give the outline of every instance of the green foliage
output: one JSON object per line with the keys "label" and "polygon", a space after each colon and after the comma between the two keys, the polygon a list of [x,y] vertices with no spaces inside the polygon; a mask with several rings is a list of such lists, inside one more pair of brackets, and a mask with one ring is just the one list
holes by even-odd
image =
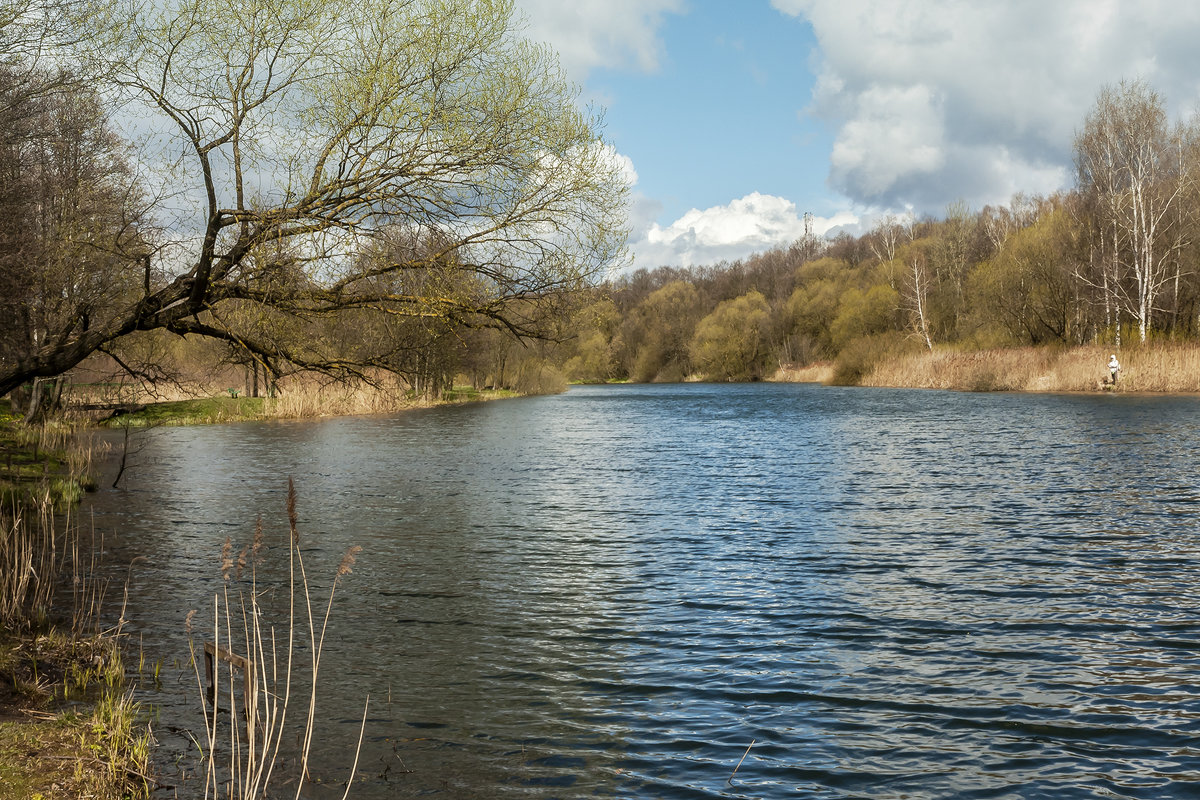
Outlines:
{"label": "green foliage", "polygon": [[835,385],[858,385],[870,372],[874,367],[898,351],[894,338],[887,335],[874,335],[852,340],[841,350],[835,362],[834,374],[831,382]]}
{"label": "green foliage", "polygon": [[602,383],[610,379],[614,373],[610,349],[610,343],[601,332],[594,330],[581,334],[576,345],[577,353],[564,363],[563,372],[567,379],[573,382],[590,383]]}
{"label": "green foliage", "polygon": [[771,352],[768,338],[771,320],[771,309],[762,293],[753,291],[734,299],[722,302],[713,312],[701,320],[690,343],[690,352],[693,363],[707,379],[724,381],[758,379],[764,376]]}
{"label": "green foliage", "polygon": [[997,327],[1005,332],[1011,342],[1034,345],[1055,342],[1068,342],[1072,336],[1078,301],[1074,272],[1079,266],[1082,255],[1078,250],[1080,231],[1064,210],[1059,209],[1045,215],[1030,227],[1016,232],[1008,238],[1003,249],[988,260],[978,264],[970,276],[968,291],[971,306],[980,325]]}
{"label": "green foliage", "polygon": [[831,332],[832,324],[837,315],[841,292],[839,284],[832,279],[824,278],[802,285],[791,294],[787,304],[788,311],[793,323],[793,330],[817,345],[818,350],[827,354],[833,352],[833,346]]}
{"label": "green foliage", "polygon": [[566,357],[562,370],[567,379],[574,382],[593,383],[605,382],[617,376],[619,368],[615,356],[614,340],[621,322],[620,315],[611,299],[604,298],[585,306],[573,315],[572,324],[576,336],[569,348],[574,354]]}
{"label": "green foliage", "polygon": [[841,296],[836,317],[830,325],[830,334],[834,347],[840,351],[854,340],[896,330],[900,323],[900,298],[898,292],[889,286],[881,284],[873,286],[865,292],[854,288],[848,290]]}
{"label": "green foliage", "polygon": [[624,360],[629,377],[638,382],[681,380],[691,368],[689,344],[697,321],[702,314],[700,294],[691,282],[675,280],[654,291],[637,306],[621,328],[620,334],[624,349]]}
{"label": "green foliage", "polygon": [[808,284],[823,280],[841,281],[853,267],[846,261],[829,257],[820,257],[815,260],[804,263],[796,270],[797,279],[800,284]]}

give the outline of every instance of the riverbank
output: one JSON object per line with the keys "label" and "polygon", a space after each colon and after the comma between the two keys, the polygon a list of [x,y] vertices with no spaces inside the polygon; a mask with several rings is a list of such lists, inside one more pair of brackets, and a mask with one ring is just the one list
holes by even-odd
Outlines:
{"label": "riverbank", "polygon": [[0,514],[11,516],[16,509],[37,507],[44,504],[57,511],[63,511],[77,503],[83,492],[93,486],[88,476],[90,471],[90,449],[81,445],[75,435],[76,428],[70,424],[60,421],[29,427],[22,425],[12,411],[8,400],[0,397]]}
{"label": "riverbank", "polygon": [[147,797],[154,780],[148,776],[152,737],[139,705],[125,693],[125,670],[117,637],[110,634],[83,636],[53,626],[41,632],[4,631],[0,636],[0,798],[92,798],[110,800]]}
{"label": "riverbank", "polygon": [[479,402],[516,397],[518,393],[508,390],[477,390],[470,387],[457,387],[435,400],[409,397],[403,393],[381,389],[364,384],[356,387],[298,387],[278,397],[264,398],[218,396],[140,404],[134,411],[113,416],[101,423],[108,427],[151,427],[159,425],[183,425],[249,421],[318,418],[323,417],[394,413],[422,408]]}
{"label": "riverbank", "polygon": [[[73,506],[86,486],[90,450],[77,446],[70,426],[57,423],[28,428],[18,422],[5,400],[0,399],[0,558],[0,798],[92,797],[100,799],[145,797],[149,790],[148,765],[151,735],[136,703],[125,693],[125,672],[118,630],[99,630],[97,616],[102,591],[86,571],[91,559],[80,544],[77,523],[63,512]],[[63,586],[72,586],[71,599],[62,606]]]}
{"label": "riverbank", "polygon": [[[1200,346],[1164,344],[1123,348],[1117,355],[1122,367],[1116,386],[1106,386],[1108,358],[1116,350],[1107,346],[1014,348],[974,351],[943,349],[911,351],[890,355],[857,370],[857,380],[842,381],[862,386],[976,391],[1047,392],[1200,393]],[[782,368],[772,379],[783,382],[808,382],[831,383],[847,372],[839,364],[828,362],[801,367]]]}

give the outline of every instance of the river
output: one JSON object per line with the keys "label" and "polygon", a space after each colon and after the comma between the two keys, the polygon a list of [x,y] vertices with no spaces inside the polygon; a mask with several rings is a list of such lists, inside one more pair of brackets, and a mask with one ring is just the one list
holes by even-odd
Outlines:
{"label": "river", "polygon": [[103,539],[115,586],[128,586],[127,631],[163,669],[159,685],[142,678],[139,696],[158,707],[162,780],[178,785],[195,752],[181,728],[197,723],[197,683],[186,663],[185,616],[193,608],[210,617],[225,538],[247,545],[260,515],[274,558],[285,555],[287,479],[296,481],[301,548],[315,588],[323,592],[347,547],[362,546],[354,571],[340,581],[324,652],[311,797],[342,796],[368,694],[366,734],[351,797],[561,798],[1163,798],[1200,796],[1200,474],[1200,398],[981,394],[763,384],[575,387],[563,395],[418,411],[395,416],[157,429],[135,434],[123,487],[89,496],[83,514]]}

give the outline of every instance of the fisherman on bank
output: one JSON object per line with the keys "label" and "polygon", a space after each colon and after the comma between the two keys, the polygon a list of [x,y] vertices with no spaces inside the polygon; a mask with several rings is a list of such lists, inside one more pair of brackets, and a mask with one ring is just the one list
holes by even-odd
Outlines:
{"label": "fisherman on bank", "polygon": [[1111,354],[1108,364],[1108,368],[1110,373],[1110,379],[1109,383],[1112,385],[1116,384],[1121,367],[1119,362],[1115,354]]}

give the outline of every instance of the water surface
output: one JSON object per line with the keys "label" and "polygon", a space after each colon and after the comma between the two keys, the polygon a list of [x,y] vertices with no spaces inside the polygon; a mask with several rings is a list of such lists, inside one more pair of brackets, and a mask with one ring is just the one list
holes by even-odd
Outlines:
{"label": "water surface", "polygon": [[[1200,439],[1200,402],[1193,398],[994,395],[760,384],[578,387],[563,395],[369,418],[161,429],[145,432],[122,489],[101,491],[86,504],[117,565],[142,556],[129,571],[131,629],[155,657],[185,653],[182,619],[221,586],[219,549],[227,536],[247,544],[260,514],[271,541],[282,541],[287,476],[296,479],[304,556],[323,587],[348,545],[363,546],[358,564],[339,590],[324,666],[320,747],[311,797],[340,796],[366,694],[372,702],[353,798],[473,797],[1160,798],[1200,796],[1200,630],[1196,447]],[[161,690],[146,695],[162,707],[163,759],[184,762],[187,745],[173,730],[187,723],[196,692],[190,672],[167,669]]]}

